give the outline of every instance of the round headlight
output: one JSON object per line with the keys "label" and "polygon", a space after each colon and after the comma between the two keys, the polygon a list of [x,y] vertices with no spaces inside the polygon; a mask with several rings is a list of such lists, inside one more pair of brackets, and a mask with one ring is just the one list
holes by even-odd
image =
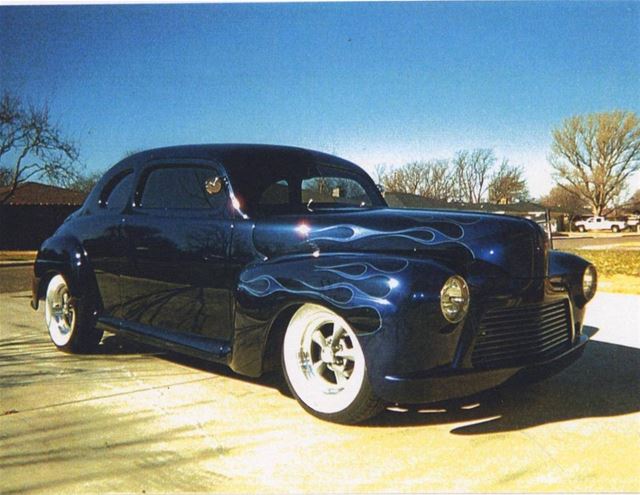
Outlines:
{"label": "round headlight", "polygon": [[441,310],[445,318],[452,323],[458,323],[466,316],[469,306],[469,302],[470,298],[468,286],[463,278],[457,275],[449,277],[441,289],[440,298]]}
{"label": "round headlight", "polygon": [[588,301],[593,297],[596,291],[597,285],[597,273],[595,268],[592,264],[586,267],[586,268],[583,274],[582,283],[582,289],[584,298]]}

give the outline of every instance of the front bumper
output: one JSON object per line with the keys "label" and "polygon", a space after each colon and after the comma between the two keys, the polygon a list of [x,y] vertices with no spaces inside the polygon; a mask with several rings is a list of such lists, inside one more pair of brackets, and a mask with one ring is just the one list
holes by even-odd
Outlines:
{"label": "front bumper", "polygon": [[468,396],[513,381],[537,380],[553,375],[571,364],[582,355],[586,344],[589,340],[588,336],[581,334],[576,339],[571,348],[551,359],[526,366],[487,370],[469,369],[455,369],[449,368],[432,370],[401,376],[386,376],[375,384],[375,391],[384,401],[402,404],[411,404],[431,402]]}

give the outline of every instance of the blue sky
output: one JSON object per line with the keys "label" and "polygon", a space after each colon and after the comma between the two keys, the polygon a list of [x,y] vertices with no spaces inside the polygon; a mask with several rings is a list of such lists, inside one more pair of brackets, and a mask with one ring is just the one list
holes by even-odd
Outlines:
{"label": "blue sky", "polygon": [[[66,131],[80,142],[83,160],[89,170],[107,169],[128,151],[174,144],[213,142],[257,142],[298,145],[335,153],[362,165],[371,172],[377,163],[399,165],[409,160],[448,157],[461,148],[489,147],[524,168],[533,194],[545,194],[552,185],[547,159],[552,128],[572,114],[622,109],[640,112],[640,2],[526,2],[520,3],[326,3],[0,7],[0,85],[36,102],[47,100]],[[634,177],[633,189],[640,187],[640,177]]]}

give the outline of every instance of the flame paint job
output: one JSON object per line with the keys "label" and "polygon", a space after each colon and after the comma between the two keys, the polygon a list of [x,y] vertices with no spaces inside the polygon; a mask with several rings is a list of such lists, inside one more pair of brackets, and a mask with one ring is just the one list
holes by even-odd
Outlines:
{"label": "flame paint job", "polygon": [[357,257],[344,255],[331,258],[329,262],[322,260],[314,260],[310,267],[308,260],[292,261],[287,264],[286,271],[289,275],[278,274],[279,268],[274,269],[275,275],[265,274],[263,267],[257,268],[258,274],[251,270],[243,272],[240,278],[239,289],[254,297],[261,298],[283,293],[300,298],[320,299],[333,307],[347,310],[358,309],[369,309],[377,315],[377,324],[374,330],[380,330],[382,322],[381,308],[394,304],[393,291],[400,290],[398,279],[403,276],[409,265],[409,261],[390,259],[386,260],[356,261]]}
{"label": "flame paint job", "polygon": [[[504,216],[435,211],[412,210],[373,209],[372,210],[274,217],[256,223],[254,234],[255,249],[266,259],[286,255],[319,252],[347,252],[396,254],[415,258],[425,256],[437,258],[446,264],[460,269],[473,261],[484,261],[509,276],[518,278],[543,277],[546,272],[545,238],[538,226],[531,222]],[[301,232],[298,225],[304,225],[306,230]]]}

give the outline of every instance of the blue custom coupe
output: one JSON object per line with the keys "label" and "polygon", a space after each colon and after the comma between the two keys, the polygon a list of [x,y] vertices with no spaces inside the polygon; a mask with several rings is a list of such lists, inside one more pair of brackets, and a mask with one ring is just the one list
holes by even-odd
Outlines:
{"label": "blue custom coupe", "polygon": [[238,373],[254,377],[281,368],[293,395],[308,412],[322,419],[352,424],[370,418],[390,403],[421,403],[469,395],[520,377],[537,377],[560,370],[580,355],[588,338],[582,331],[585,307],[596,291],[596,270],[581,257],[550,250],[545,232],[532,221],[506,216],[431,210],[390,209],[372,179],[355,164],[325,153],[290,147],[232,144],[181,146],[149,150],[127,157],[108,171],[76,212],[40,247],[34,270],[32,305],[35,310],[43,299],[46,325],[54,345],[66,352],[92,352],[106,331],[121,333],[154,345],[226,364]]}

